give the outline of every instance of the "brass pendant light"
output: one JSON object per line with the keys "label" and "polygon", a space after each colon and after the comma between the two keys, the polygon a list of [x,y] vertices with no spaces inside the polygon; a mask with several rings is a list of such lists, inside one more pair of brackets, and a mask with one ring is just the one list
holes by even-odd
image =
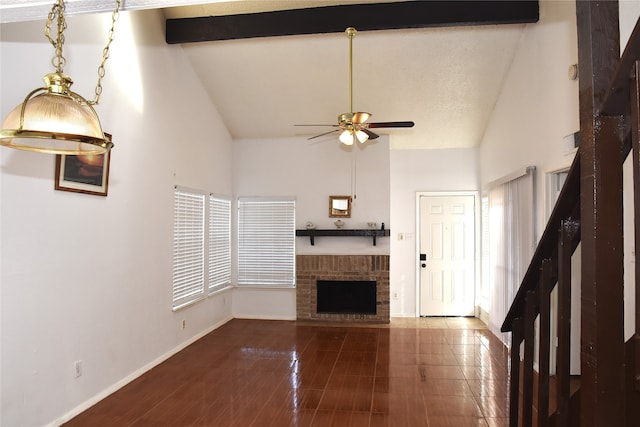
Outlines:
{"label": "brass pendant light", "polygon": [[[70,89],[73,82],[71,78],[63,73],[65,59],[62,53],[66,23],[64,16],[65,0],[57,0],[49,13],[45,29],[45,35],[55,49],[55,56],[52,61],[56,71],[43,76],[45,86],[31,91],[20,105],[14,108],[6,117],[0,130],[0,145],[23,150],[59,154],[71,154],[75,155],[104,153],[113,147],[110,136],[104,133],[97,114],[92,106],[98,104],[102,90],[101,81],[105,73],[104,65],[109,55],[109,50],[113,37],[115,24],[122,0],[116,0],[116,7],[112,15],[112,21],[107,44],[103,51],[103,58],[98,70],[98,80],[93,101],[89,101]],[[50,34],[52,23],[55,18],[57,23],[57,33],[54,40]]]}

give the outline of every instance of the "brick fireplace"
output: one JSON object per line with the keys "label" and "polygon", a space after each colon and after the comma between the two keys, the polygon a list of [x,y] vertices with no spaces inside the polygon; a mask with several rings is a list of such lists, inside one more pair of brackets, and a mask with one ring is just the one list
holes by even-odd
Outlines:
{"label": "brick fireplace", "polygon": [[[296,276],[297,320],[304,320],[384,323],[390,322],[390,309],[389,302],[390,298],[389,275],[389,255],[297,255],[296,260],[297,269]],[[317,313],[317,280],[326,281],[376,281],[376,314],[348,313]]]}

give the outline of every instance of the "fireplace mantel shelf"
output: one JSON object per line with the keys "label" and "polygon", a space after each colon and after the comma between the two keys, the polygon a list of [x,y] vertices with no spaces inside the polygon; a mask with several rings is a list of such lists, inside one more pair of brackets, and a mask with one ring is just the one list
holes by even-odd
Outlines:
{"label": "fireplace mantel shelf", "polygon": [[386,237],[390,236],[390,229],[298,229],[296,232],[296,236],[309,236],[312,247],[315,243],[315,236],[343,236],[372,237],[373,241],[373,246],[376,246],[376,237]]}

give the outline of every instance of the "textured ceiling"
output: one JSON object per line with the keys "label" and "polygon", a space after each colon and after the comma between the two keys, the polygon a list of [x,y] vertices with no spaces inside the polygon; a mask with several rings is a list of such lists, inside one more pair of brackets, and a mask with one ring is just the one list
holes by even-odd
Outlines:
{"label": "textured ceiling", "polygon": [[[410,129],[377,129],[378,133],[391,135],[390,144],[393,149],[471,147],[479,145],[525,24],[494,25],[396,30],[360,31],[353,41],[353,110],[371,112],[373,122],[411,120],[417,125]],[[218,109],[234,138],[273,138],[316,134],[332,129],[324,127],[294,127],[295,124],[336,124],[338,115],[349,111],[349,44],[346,35],[334,33],[192,43],[181,45],[205,88]],[[202,3],[171,0],[126,0],[126,9],[155,8],[189,3],[193,5],[163,9],[167,18],[218,15],[354,3],[347,1],[227,1]],[[108,10],[114,6],[112,0],[87,0],[67,5],[71,10],[79,4],[94,10]],[[40,2],[3,0],[3,9],[18,2],[23,6]],[[319,140],[336,140],[334,135]],[[34,13],[35,9],[25,9],[23,13]]]}
{"label": "textured ceiling", "polygon": [[[417,124],[411,129],[379,130],[382,134],[390,131],[392,148],[434,148],[475,146],[479,144],[516,48],[523,25],[496,26],[359,32],[353,43],[353,110],[373,113],[372,121],[412,120]],[[349,111],[349,60],[348,37],[338,34],[323,34],[197,43],[182,45],[209,95],[217,106],[234,138],[254,138],[277,137],[319,133],[331,128],[299,128],[293,124],[335,124],[339,114]]]}

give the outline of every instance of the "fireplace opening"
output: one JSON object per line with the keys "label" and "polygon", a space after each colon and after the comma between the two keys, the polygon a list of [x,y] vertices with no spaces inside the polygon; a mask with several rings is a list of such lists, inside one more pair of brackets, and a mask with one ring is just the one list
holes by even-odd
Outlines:
{"label": "fireplace opening", "polygon": [[376,281],[347,281],[317,280],[317,313],[338,313],[361,314],[376,314]]}

